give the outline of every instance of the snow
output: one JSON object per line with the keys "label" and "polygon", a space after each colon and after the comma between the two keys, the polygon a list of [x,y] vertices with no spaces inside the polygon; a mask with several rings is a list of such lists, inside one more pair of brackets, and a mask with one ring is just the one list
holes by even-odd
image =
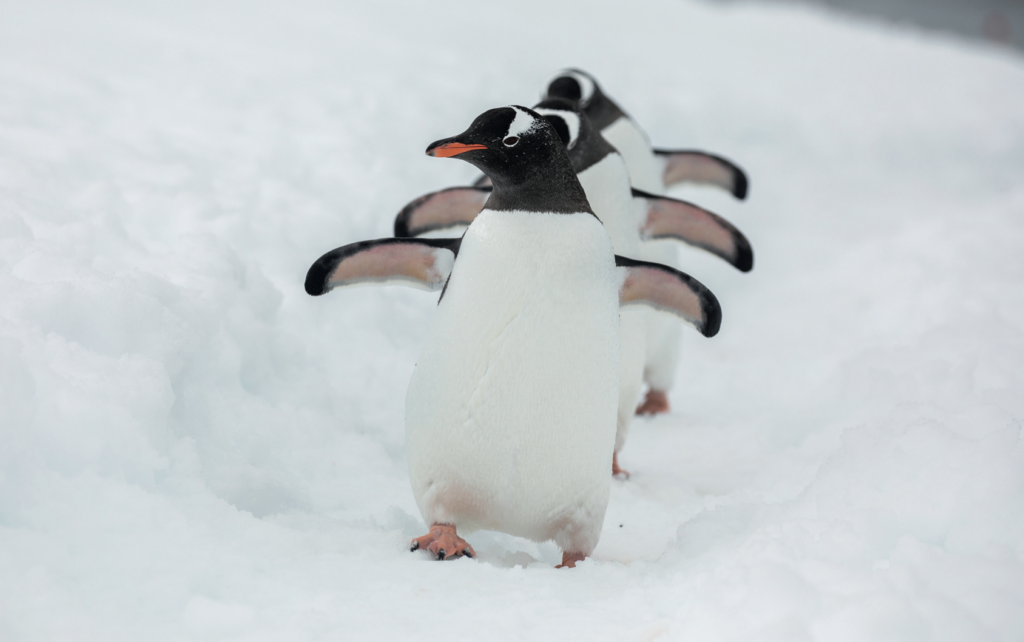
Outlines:
{"label": "snow", "polygon": [[[0,640],[586,639],[591,640],[1018,640],[1024,635],[1024,183],[1024,63],[1018,54],[950,38],[853,22],[807,8],[670,2],[570,5],[407,2],[383,7],[321,2],[4,3],[0,44]],[[485,108],[534,102],[545,79],[567,65],[587,69],[641,123],[658,146],[707,148],[738,161],[753,179],[748,203],[706,189],[673,191],[731,219],[755,245],[756,269],[747,276],[695,251],[681,255],[683,267],[713,289],[724,307],[722,332],[709,341],[688,332],[669,417],[636,421],[621,459],[633,479],[616,482],[596,557],[572,571],[555,570],[556,548],[485,531],[469,537],[480,558],[440,564],[406,550],[408,539],[425,532],[408,486],[402,402],[437,295],[401,288],[364,288],[313,299],[302,291],[305,270],[320,254],[343,243],[388,235],[395,212],[417,195],[475,178],[472,166],[424,156],[427,143],[459,133]]]}

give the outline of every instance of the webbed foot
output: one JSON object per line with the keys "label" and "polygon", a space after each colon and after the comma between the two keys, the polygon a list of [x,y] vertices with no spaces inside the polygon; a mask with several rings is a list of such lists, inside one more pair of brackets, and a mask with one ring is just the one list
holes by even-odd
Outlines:
{"label": "webbed foot", "polygon": [[412,540],[410,550],[414,551],[422,549],[428,551],[438,560],[444,560],[457,558],[463,556],[474,558],[475,552],[469,543],[457,535],[455,526],[443,524],[433,524],[428,534]]}
{"label": "webbed foot", "polygon": [[577,553],[563,552],[562,563],[555,568],[575,568],[577,562],[583,561],[586,557],[586,555],[581,553]]}

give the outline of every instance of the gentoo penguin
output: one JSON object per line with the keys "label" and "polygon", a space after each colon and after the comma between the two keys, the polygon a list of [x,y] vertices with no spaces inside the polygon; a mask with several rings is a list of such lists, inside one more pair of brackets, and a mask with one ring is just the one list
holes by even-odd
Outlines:
{"label": "gentoo penguin", "polygon": [[[633,187],[655,195],[662,194],[668,185],[685,182],[714,185],[727,190],[740,200],[746,197],[749,183],[745,173],[731,161],[716,155],[693,150],[672,151],[652,148],[646,134],[613,100],[606,95],[593,77],[579,69],[569,69],[558,73],[546,86],[545,97],[561,98],[576,102],[584,110],[604,136],[622,155],[628,167]],[[679,328],[658,315],[648,315],[648,349],[644,377],[649,389],[645,400],[637,410],[638,414],[653,414],[669,411],[667,392],[673,385],[681,338]],[[642,258],[669,265],[677,264],[677,250],[672,244],[647,244]]]}
{"label": "gentoo penguin", "polygon": [[[647,252],[645,240],[662,238],[685,241],[718,254],[742,271],[750,271],[754,256],[747,239],[725,220],[688,203],[662,198],[631,188],[629,172],[622,156],[593,126],[589,117],[572,103],[562,99],[546,99],[533,108],[551,122],[565,143],[574,168],[595,213],[609,231],[616,253],[623,256],[643,258]],[[620,392],[613,474],[629,474],[618,465],[618,455],[623,446],[642,391],[649,316],[665,317],[658,312],[637,310],[620,316]],[[669,316],[660,321],[673,323]]]}
{"label": "gentoo penguin", "polygon": [[496,530],[540,541],[554,540],[563,551],[561,566],[571,567],[591,553],[598,541],[609,494],[607,467],[614,445],[618,383],[618,319],[620,306],[643,305],[671,312],[709,337],[720,327],[721,312],[715,297],[699,282],[672,268],[615,256],[608,233],[592,211],[556,132],[546,120],[528,108],[513,106],[485,111],[461,135],[431,143],[426,152],[435,157],[457,157],[472,163],[491,177],[494,187],[483,209],[460,239],[391,238],[352,244],[328,252],[309,269],[305,290],[315,296],[337,287],[374,283],[404,283],[442,293],[409,386],[406,404],[407,452],[413,493],[430,533],[413,540],[412,550],[425,549],[441,560],[475,553],[460,535],[478,529]]}
{"label": "gentoo penguin", "polygon": [[[631,188],[628,171],[622,157],[592,126],[587,116],[566,100],[550,99],[535,105],[534,110],[550,122],[566,146],[570,160],[592,208],[609,233],[616,254],[628,257],[641,257],[643,240],[666,238],[682,240],[714,252],[742,270],[752,268],[752,252],[745,236],[721,218],[685,202],[657,197]],[[404,237],[440,230],[450,230],[473,221],[489,194],[488,187],[446,189],[418,198],[404,208],[396,218],[395,235]],[[612,475],[629,474],[619,466],[618,456],[623,446],[642,391],[646,352],[647,316],[641,309],[622,313],[620,320],[620,389],[615,448],[612,463]]]}
{"label": "gentoo penguin", "polygon": [[570,69],[560,72],[548,82],[543,98],[561,98],[576,103],[590,118],[596,128],[622,155],[630,171],[633,187],[659,195],[666,187],[679,183],[692,183],[716,186],[726,190],[741,200],[747,196],[749,182],[744,172],[732,162],[720,156],[702,151],[653,149],[646,135],[636,122],[605,94],[594,78],[581,70]]}

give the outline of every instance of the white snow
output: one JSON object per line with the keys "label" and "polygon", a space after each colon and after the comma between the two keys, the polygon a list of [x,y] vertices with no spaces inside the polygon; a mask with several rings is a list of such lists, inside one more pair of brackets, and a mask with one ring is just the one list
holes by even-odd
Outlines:
{"label": "white snow", "polygon": [[[1024,66],[1019,54],[939,36],[858,23],[806,8],[674,2],[562,5],[521,0],[514,6],[458,2],[369,6],[323,2],[4,2],[0,45],[0,640],[487,640],[1020,640],[1024,634]],[[657,146],[704,148],[739,161],[753,179],[748,203],[706,189],[673,191],[733,220],[755,245],[756,267],[748,276],[696,251],[681,256],[683,267],[716,291],[725,311],[721,334],[712,340],[687,335],[670,416],[636,422],[621,459],[633,479],[616,482],[596,557],[572,571],[556,570],[557,549],[490,532],[469,536],[481,558],[441,564],[406,550],[410,537],[424,533],[406,474],[402,401],[437,296],[403,288],[364,288],[311,299],[302,289],[305,270],[324,252],[343,243],[389,235],[394,214],[414,196],[476,178],[471,165],[424,156],[429,142],[459,133],[485,108],[532,103],[555,69],[583,67],[644,126]]]}

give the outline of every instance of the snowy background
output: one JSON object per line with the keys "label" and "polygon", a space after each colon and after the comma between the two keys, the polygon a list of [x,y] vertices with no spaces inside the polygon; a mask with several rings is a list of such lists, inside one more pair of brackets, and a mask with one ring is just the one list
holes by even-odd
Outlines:
{"label": "snowy background", "polygon": [[[505,4],[411,2],[362,8],[331,2],[4,2],[0,22],[0,637],[4,640],[844,640],[1022,640],[1024,624],[1024,57],[1012,50],[843,18],[810,8],[659,1],[558,6],[526,0]],[[313,300],[301,288],[306,269],[322,252],[347,242],[389,235],[398,208],[419,194],[473,179],[470,165],[423,156],[428,142],[457,133],[487,107],[533,103],[549,74],[569,64],[590,70],[662,147],[701,147],[735,159],[752,177],[751,197],[743,204],[710,189],[673,191],[724,215],[746,232],[755,247],[756,268],[745,275],[695,251],[680,254],[684,268],[715,290],[725,310],[721,334],[710,341],[688,332],[671,415],[637,422],[621,459],[634,477],[616,483],[596,556],[573,571],[555,570],[557,549],[490,532],[469,537],[481,557],[440,564],[407,550],[408,539],[425,531],[407,483],[403,434],[403,396],[437,296],[400,288],[352,290]]]}

